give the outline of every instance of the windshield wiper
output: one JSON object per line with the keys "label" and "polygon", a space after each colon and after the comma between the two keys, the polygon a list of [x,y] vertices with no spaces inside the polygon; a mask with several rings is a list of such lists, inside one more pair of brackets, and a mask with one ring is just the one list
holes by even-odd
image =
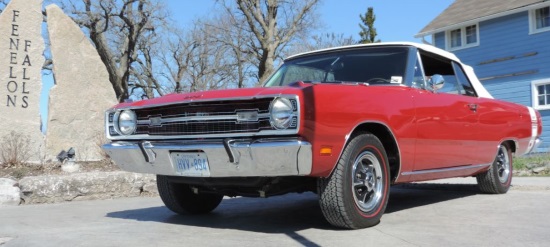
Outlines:
{"label": "windshield wiper", "polygon": [[365,82],[349,81],[317,81],[313,82],[309,82],[309,83],[316,84],[343,84],[360,85],[369,85],[369,84]]}

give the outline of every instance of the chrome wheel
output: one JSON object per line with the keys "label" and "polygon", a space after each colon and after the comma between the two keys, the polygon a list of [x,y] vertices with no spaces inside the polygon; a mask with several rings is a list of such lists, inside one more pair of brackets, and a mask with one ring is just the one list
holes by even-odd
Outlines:
{"label": "chrome wheel", "polygon": [[318,190],[320,206],[324,216],[334,226],[351,229],[370,227],[379,223],[381,218],[385,211],[388,202],[390,179],[388,160],[384,147],[380,141],[376,136],[367,132],[365,133],[357,133],[349,142],[344,149],[335,169],[328,178],[318,178]]}
{"label": "chrome wheel", "polygon": [[363,151],[354,162],[352,172],[353,190],[354,200],[356,205],[361,211],[366,212],[372,211],[374,209],[378,206],[383,195],[383,190],[384,184],[381,164],[375,155],[369,151]]}
{"label": "chrome wheel", "polygon": [[510,159],[508,155],[508,153],[505,147],[501,146],[500,145],[496,160],[496,167],[499,180],[501,183],[505,183],[508,179],[510,175],[510,170],[511,164]]}
{"label": "chrome wheel", "polygon": [[502,194],[507,192],[510,187],[512,180],[513,172],[513,161],[512,152],[510,146],[506,143],[502,143],[498,148],[496,156],[493,162],[487,171],[477,174],[476,177],[480,190],[485,193],[496,194]]}

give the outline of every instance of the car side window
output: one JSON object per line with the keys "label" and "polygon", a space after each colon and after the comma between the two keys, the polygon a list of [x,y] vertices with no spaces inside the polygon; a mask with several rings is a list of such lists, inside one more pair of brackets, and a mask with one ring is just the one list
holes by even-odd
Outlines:
{"label": "car side window", "polygon": [[420,62],[417,59],[414,69],[414,75],[412,85],[413,88],[417,88],[426,89],[426,84],[424,76]]}
{"label": "car side window", "polygon": [[421,53],[421,57],[422,63],[426,77],[428,81],[432,76],[437,74],[443,76],[445,82],[442,88],[436,91],[439,93],[455,94],[459,95],[462,94],[462,87],[459,83],[453,67],[453,63],[449,60],[444,58],[432,55]]}
{"label": "car side window", "polygon": [[473,87],[464,72],[461,66],[454,62],[453,61],[453,65],[455,72],[457,78],[460,86],[461,87],[462,95],[468,96],[477,97],[477,96]]}

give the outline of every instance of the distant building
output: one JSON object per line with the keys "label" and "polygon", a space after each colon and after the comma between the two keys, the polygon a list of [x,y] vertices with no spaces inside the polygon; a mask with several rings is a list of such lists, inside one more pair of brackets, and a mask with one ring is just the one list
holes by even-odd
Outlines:
{"label": "distant building", "polygon": [[541,112],[543,120],[543,144],[538,151],[548,151],[550,147],[550,0],[457,0],[420,31],[415,37],[422,37],[431,36],[433,45],[454,53],[465,63],[473,66],[480,80],[487,89],[495,98],[509,101],[533,107]]}

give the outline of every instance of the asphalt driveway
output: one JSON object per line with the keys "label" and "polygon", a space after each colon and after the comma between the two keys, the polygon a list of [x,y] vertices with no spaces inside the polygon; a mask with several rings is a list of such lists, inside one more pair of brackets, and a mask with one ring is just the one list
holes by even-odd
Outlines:
{"label": "asphalt driveway", "polygon": [[265,199],[257,198],[228,198],[211,214],[203,216],[178,216],[166,209],[159,198],[131,198],[111,200],[74,202],[57,204],[16,206],[0,208],[0,245],[9,246],[547,246],[550,241],[550,215],[547,210],[550,203],[550,178],[514,178],[514,186],[506,195],[488,195],[479,193],[472,179],[456,179],[392,187],[388,208],[379,225],[368,229],[356,230],[342,230],[333,228],[325,222],[317,202],[317,197],[314,193],[293,194]]}

